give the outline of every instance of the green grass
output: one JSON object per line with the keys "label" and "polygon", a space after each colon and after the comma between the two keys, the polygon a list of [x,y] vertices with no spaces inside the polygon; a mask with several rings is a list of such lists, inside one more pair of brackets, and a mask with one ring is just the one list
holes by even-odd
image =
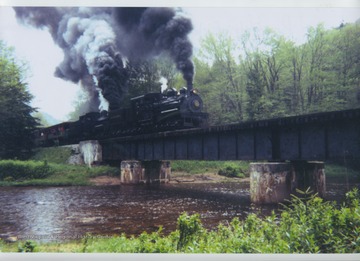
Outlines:
{"label": "green grass", "polygon": [[[73,165],[50,163],[46,163],[48,169],[50,174],[45,177],[39,178],[35,178],[31,176],[27,176],[20,171],[17,175],[18,179],[10,178],[7,176],[4,178],[0,178],[0,186],[58,186],[81,185],[90,185],[89,179],[95,177],[104,175],[111,176],[115,176],[119,175],[119,169],[114,167],[106,166],[95,166],[91,168],[87,166],[81,165]],[[30,166],[34,165],[40,167],[46,165],[42,162],[30,161],[12,161],[22,166]],[[7,162],[8,161],[0,161],[0,167],[3,162]]]}
{"label": "green grass", "polygon": [[49,147],[47,148],[37,148],[34,152],[30,160],[39,161],[45,161],[53,163],[63,164],[67,163],[67,161],[71,155],[71,148],[67,147]]}
{"label": "green grass", "polygon": [[329,180],[337,180],[345,182],[346,180],[346,176],[348,177],[349,181],[353,181],[358,182],[360,181],[360,169],[359,169],[348,167],[342,165],[331,163],[327,163],[329,164],[325,164],[325,170],[326,178]]}
{"label": "green grass", "polygon": [[119,168],[104,165],[102,166],[94,166],[91,168],[85,165],[71,165],[66,163],[71,154],[71,148],[67,147],[52,147],[48,148],[37,148],[30,160],[26,161],[10,160],[0,160],[0,186],[58,186],[81,185],[91,185],[89,179],[99,176],[118,176],[120,172]]}
{"label": "green grass", "polygon": [[40,179],[48,177],[54,173],[54,169],[46,162],[29,161],[11,160],[2,160],[0,163],[0,180],[7,181],[21,181],[31,179]]}
{"label": "green grass", "polygon": [[250,176],[248,171],[250,162],[244,161],[191,161],[179,160],[177,161],[171,161],[171,167],[172,171],[179,172],[185,172],[189,174],[197,174],[210,173],[208,172],[214,173],[218,173],[220,169],[224,169],[230,166],[237,168],[239,173],[241,173],[245,176]]}
{"label": "green grass", "polygon": [[[182,172],[188,175],[200,174],[207,173],[215,173],[226,176],[231,177],[249,177],[249,164],[252,162],[246,161],[185,161],[179,160],[177,161],[172,161],[171,164],[172,171],[177,172]],[[353,163],[352,166],[346,166],[339,164],[333,163],[329,163],[325,162],[325,168],[326,178],[330,181],[346,181],[346,174],[350,182],[360,182],[360,168],[355,166]]]}

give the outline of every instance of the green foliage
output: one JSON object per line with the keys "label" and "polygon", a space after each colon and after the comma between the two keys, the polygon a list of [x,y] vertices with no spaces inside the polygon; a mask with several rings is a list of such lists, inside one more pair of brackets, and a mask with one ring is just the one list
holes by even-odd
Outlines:
{"label": "green foliage", "polygon": [[30,179],[40,179],[45,178],[49,176],[54,173],[54,169],[45,161],[44,162],[28,161],[27,162],[15,160],[4,160],[0,162],[0,180],[7,181],[22,181]]}
{"label": "green foliage", "polygon": [[24,83],[24,80],[26,72],[26,67],[15,59],[13,49],[9,48],[0,40],[0,125],[0,158],[20,158],[24,157],[24,151],[27,152],[33,147],[32,136],[32,131],[37,125],[36,119],[32,117],[32,113],[36,110],[30,106],[32,95],[28,92],[26,83]]}
{"label": "green foliage", "polygon": [[349,166],[345,166],[338,164],[328,163],[330,164],[326,164],[326,177],[327,181],[330,180],[335,180],[337,179],[342,180],[346,179],[346,175],[350,181],[359,182],[360,180],[360,170],[358,166],[352,166],[354,167]]}
{"label": "green foliage", "polygon": [[28,240],[29,241],[26,241],[18,246],[18,252],[36,252],[37,248],[37,246],[36,242]]}
{"label": "green foliage", "polygon": [[[248,173],[249,163],[245,161],[184,161],[181,160],[177,161],[172,161],[171,163],[171,167],[173,171],[186,172],[192,174],[198,174],[202,173],[211,172],[218,173],[220,169],[224,169],[228,166],[235,168],[237,171],[237,173],[241,173],[247,176],[248,176]],[[239,174],[239,178],[243,175]]]}
{"label": "green foliage", "polygon": [[75,165],[59,164],[36,161],[24,161],[4,160],[0,162],[0,186],[7,186],[11,185],[16,186],[57,186],[80,185],[90,185],[89,179],[99,176],[116,176],[120,174],[118,168],[107,166],[95,166],[91,168],[83,165]]}
{"label": "green foliage", "polygon": [[65,164],[71,155],[71,148],[65,147],[50,147],[46,148],[37,148],[30,159],[32,160],[39,161],[48,161],[46,162],[52,163]]}
{"label": "green foliage", "polygon": [[166,237],[163,236],[162,231],[162,227],[160,227],[158,231],[150,234],[143,232],[138,238],[132,237],[132,241],[136,241],[136,244],[134,248],[134,253],[166,253],[173,252],[176,246],[176,241],[178,236],[178,232],[172,233]]}
{"label": "green foliage", "polygon": [[285,235],[289,242],[289,251],[292,253],[314,253],[318,252],[325,253],[345,253],[360,252],[360,243],[360,215],[359,194],[357,188],[346,194],[346,202],[338,210],[333,202],[325,202],[320,198],[313,196],[309,196],[308,192],[303,192],[304,198],[300,198],[293,196],[290,206],[286,207],[281,216],[281,222],[279,228]]}
{"label": "green foliage", "polygon": [[188,248],[191,249],[190,245],[196,245],[198,240],[198,237],[202,234],[203,228],[200,220],[200,216],[197,214],[190,216],[186,213],[183,213],[178,219],[177,223],[179,232],[179,237],[177,245],[177,249],[178,251],[182,251],[186,250],[186,247],[190,247]]}
{"label": "green foliage", "polygon": [[214,35],[209,33],[202,42],[202,46],[196,59],[194,59],[196,69],[196,73],[194,81],[195,88],[198,89],[204,101],[205,106],[210,118],[210,124],[220,124],[230,122],[235,122],[243,120],[244,116],[244,91],[242,87],[244,84],[244,77],[243,72],[238,65],[235,56],[237,46],[236,42],[229,36],[225,34]]}
{"label": "green foliage", "polygon": [[220,175],[228,177],[235,177],[244,178],[245,176],[242,169],[240,168],[239,164],[238,164],[231,162],[227,162],[223,165],[225,166],[219,170],[218,173]]}
{"label": "green foliage", "polygon": [[304,44],[298,45],[269,29],[260,32],[256,29],[243,33],[240,43],[223,33],[216,35],[209,33],[203,40],[202,45],[194,60],[196,71],[194,86],[199,89],[210,117],[209,120],[211,125],[235,122],[246,120],[257,120],[316,112],[359,108],[360,102],[359,79],[358,81],[360,50],[359,52],[360,24],[347,24],[331,30],[326,30],[323,25],[319,25],[308,29],[308,39]]}

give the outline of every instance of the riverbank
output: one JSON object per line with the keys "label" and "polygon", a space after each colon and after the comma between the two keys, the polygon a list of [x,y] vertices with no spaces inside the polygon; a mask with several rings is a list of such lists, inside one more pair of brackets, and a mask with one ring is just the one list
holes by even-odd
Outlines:
{"label": "riverbank", "polygon": [[[0,186],[86,186],[93,185],[97,186],[112,185],[120,185],[120,168],[103,165],[90,167],[83,165],[71,165],[63,163],[53,163],[45,161],[0,161]],[[249,163],[240,161],[236,162],[223,162],[175,161],[171,163],[172,171],[170,183],[209,183],[232,182],[243,182],[249,181],[248,167]],[[357,182],[360,180],[360,171],[339,165],[331,164],[325,164],[326,177],[328,181]]]}
{"label": "riverbank", "polygon": [[[1,165],[5,162],[0,160],[0,186],[74,186],[95,185],[120,185],[120,167],[112,167],[104,165],[99,165],[91,167],[84,165],[76,165],[71,159],[74,153],[72,147],[52,147],[50,148],[40,148],[36,150],[31,158],[27,161],[9,161],[5,167],[1,169]],[[170,183],[203,183],[248,181],[249,175],[249,161],[193,161],[171,161],[171,167],[172,171]],[[335,180],[351,182],[358,182],[360,179],[360,169],[338,164],[331,164],[325,163],[326,180]]]}
{"label": "riverbank", "polygon": [[[58,147],[40,148],[36,149],[30,159],[26,161],[8,161],[0,160],[0,186],[73,186],[106,185],[120,185],[120,166],[114,167],[103,165],[96,165],[91,167],[77,163],[73,160],[74,156],[79,156],[78,152],[74,150],[71,146]],[[242,161],[233,161],[229,162],[219,161],[171,161],[172,174],[171,183],[176,183],[193,182],[197,183],[202,182],[223,182],[238,181],[244,177],[248,177],[248,162]]]}
{"label": "riverbank", "polygon": [[[90,167],[83,165],[73,165],[61,163],[50,163],[46,161],[34,161],[2,160],[0,163],[0,186],[70,186],[109,185],[120,185],[120,171],[119,167],[114,167],[103,165],[99,165]],[[245,176],[241,169],[241,162],[237,163],[219,162],[208,162],[203,162],[201,168],[194,162],[188,162],[183,165],[188,167],[184,169],[179,162],[175,163],[175,169],[171,175],[170,183],[186,183],[190,182],[195,183],[238,182],[242,180]]]}
{"label": "riverbank", "polygon": [[118,168],[107,166],[98,166],[90,168],[88,166],[80,165],[73,165],[35,161],[5,160],[7,161],[0,161],[0,186],[79,186],[92,185],[91,179],[93,179],[99,176],[106,176],[110,178],[116,178],[119,174]]}
{"label": "riverbank", "polygon": [[294,197],[288,206],[283,205],[280,214],[261,217],[256,214],[250,214],[243,220],[235,218],[230,222],[219,224],[216,229],[209,230],[204,227],[199,214],[190,215],[183,213],[177,218],[177,228],[168,234],[164,234],[161,226],[156,232],[148,233],[144,232],[138,236],[131,236],[124,234],[119,234],[111,236],[86,234],[78,240],[62,243],[43,243],[32,240],[9,242],[0,241],[0,252],[12,252],[75,253],[360,253],[360,221],[359,216],[360,210],[358,189],[354,189],[346,195],[346,199],[343,204],[338,205],[304,193],[303,198]]}

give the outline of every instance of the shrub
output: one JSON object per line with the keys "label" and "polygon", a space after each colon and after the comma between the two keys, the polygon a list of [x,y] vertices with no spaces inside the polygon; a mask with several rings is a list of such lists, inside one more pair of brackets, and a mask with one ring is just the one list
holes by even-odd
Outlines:
{"label": "shrub", "polygon": [[357,188],[346,194],[346,200],[343,204],[340,209],[336,208],[335,202],[325,202],[320,198],[313,195],[309,196],[309,191],[302,192],[303,198],[292,196],[291,204],[286,207],[281,216],[280,230],[283,234],[289,243],[290,252],[299,252],[304,253],[308,252],[337,253],[348,253],[360,251],[360,217],[359,194]]}
{"label": "shrub", "polygon": [[242,174],[242,170],[241,170],[239,165],[235,163],[230,162],[226,162],[224,165],[224,167],[219,170],[218,173],[220,175],[228,177],[235,177],[244,178],[245,176],[243,172]]}
{"label": "shrub", "polygon": [[0,180],[11,181],[13,180],[18,181],[30,179],[38,179],[45,178],[53,174],[54,170],[50,167],[46,161],[42,162],[29,161],[9,160],[0,161]]}
{"label": "shrub", "polygon": [[22,245],[21,243],[18,247],[18,252],[35,252],[37,247],[37,244],[33,241],[27,240],[29,241],[25,241]]}
{"label": "shrub", "polygon": [[179,232],[180,234],[177,246],[177,250],[182,251],[187,245],[192,244],[196,241],[196,237],[200,235],[203,230],[199,215],[197,214],[190,216],[186,213],[183,213],[178,219],[177,223]]}
{"label": "shrub", "polygon": [[249,166],[249,162],[243,161],[196,161],[176,160],[171,162],[172,171],[178,171],[185,172],[191,174],[202,174],[208,172],[218,173],[219,171],[224,170],[228,167],[235,169],[237,174],[236,177],[240,177],[249,176],[248,171]]}

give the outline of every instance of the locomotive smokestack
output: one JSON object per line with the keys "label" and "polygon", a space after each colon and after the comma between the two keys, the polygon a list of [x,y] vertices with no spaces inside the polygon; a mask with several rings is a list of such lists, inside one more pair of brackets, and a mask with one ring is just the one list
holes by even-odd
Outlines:
{"label": "locomotive smokestack", "polygon": [[187,83],[187,94],[190,95],[190,94],[193,89],[193,83],[194,82],[190,81]]}

